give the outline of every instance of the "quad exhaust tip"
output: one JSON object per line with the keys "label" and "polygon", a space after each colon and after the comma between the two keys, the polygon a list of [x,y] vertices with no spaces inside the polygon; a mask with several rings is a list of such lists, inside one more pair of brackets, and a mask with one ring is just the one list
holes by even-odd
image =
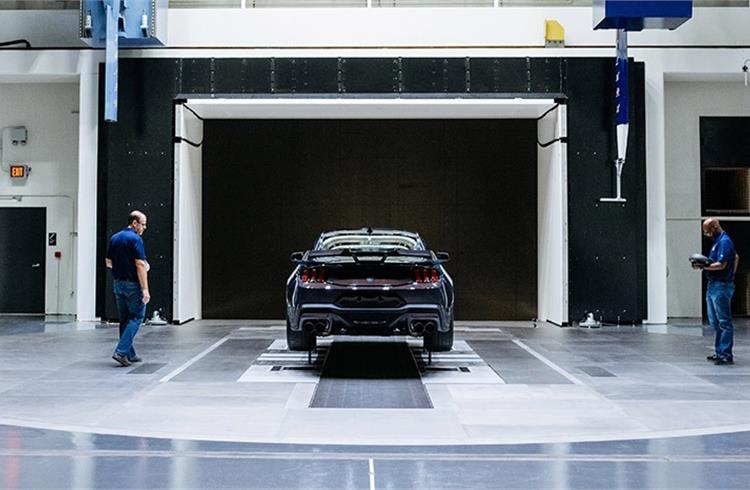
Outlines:
{"label": "quad exhaust tip", "polygon": [[303,322],[303,330],[310,332],[315,332],[316,335],[322,336],[326,336],[331,334],[331,322],[325,319],[319,320],[307,320]]}
{"label": "quad exhaust tip", "polygon": [[409,334],[413,336],[420,336],[426,333],[433,333],[436,329],[436,323],[433,321],[414,321],[409,324]]}

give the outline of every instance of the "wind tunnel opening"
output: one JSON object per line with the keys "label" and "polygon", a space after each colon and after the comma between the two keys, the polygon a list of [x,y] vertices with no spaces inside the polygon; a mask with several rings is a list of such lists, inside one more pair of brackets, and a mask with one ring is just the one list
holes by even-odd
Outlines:
{"label": "wind tunnel opening", "polygon": [[538,116],[554,104],[549,100],[538,104],[532,112],[509,111],[505,118],[445,116],[421,119],[394,114],[394,118],[341,116],[323,113],[324,118],[277,113],[269,117],[232,112],[223,107],[211,111],[213,101],[187,101],[203,117],[201,158],[200,213],[200,290],[199,317],[218,319],[278,319],[284,317],[283,285],[294,267],[289,260],[289,252],[309,249],[320,232],[337,228],[386,227],[418,231],[432,250],[452,253],[447,268],[457,286],[456,320],[527,320],[538,317],[540,260],[539,176]]}

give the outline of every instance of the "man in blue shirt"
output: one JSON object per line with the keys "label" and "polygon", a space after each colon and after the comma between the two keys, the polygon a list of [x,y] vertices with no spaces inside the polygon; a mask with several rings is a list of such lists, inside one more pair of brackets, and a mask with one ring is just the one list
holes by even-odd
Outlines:
{"label": "man in blue shirt", "polygon": [[147,227],[147,218],[145,214],[139,211],[132,211],[128,217],[128,227],[114,234],[109,241],[106,257],[106,266],[112,270],[113,286],[119,317],[119,329],[120,337],[112,358],[123,366],[128,366],[135,362],[140,362],[141,358],[137,356],[133,346],[133,340],[139,328],[145,317],[146,305],[150,300],[150,296],[148,284],[148,275],[149,265],[146,259],[145,249],[141,236]]}
{"label": "man in blue shirt", "polygon": [[731,239],[722,228],[718,220],[714,218],[704,220],[702,227],[703,234],[707,237],[712,238],[714,242],[708,257],[711,261],[710,265],[701,267],[706,273],[708,281],[706,295],[707,312],[709,322],[715,330],[715,354],[706,358],[718,365],[733,364],[733,356],[732,352],[734,327],[732,322],[731,301],[735,289],[734,278],[739,262],[739,256]]}

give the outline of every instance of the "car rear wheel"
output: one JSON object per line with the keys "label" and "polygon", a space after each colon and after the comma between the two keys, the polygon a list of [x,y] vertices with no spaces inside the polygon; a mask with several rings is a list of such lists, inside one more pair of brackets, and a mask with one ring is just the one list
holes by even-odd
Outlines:
{"label": "car rear wheel", "polygon": [[451,322],[448,330],[444,332],[438,331],[427,333],[424,334],[424,347],[427,351],[434,352],[443,352],[452,350],[454,336],[453,329],[453,322]]}
{"label": "car rear wheel", "polygon": [[288,349],[291,351],[310,351],[316,349],[316,337],[314,332],[306,332],[302,329],[298,330],[292,330],[289,322],[287,319],[286,328],[286,334]]}

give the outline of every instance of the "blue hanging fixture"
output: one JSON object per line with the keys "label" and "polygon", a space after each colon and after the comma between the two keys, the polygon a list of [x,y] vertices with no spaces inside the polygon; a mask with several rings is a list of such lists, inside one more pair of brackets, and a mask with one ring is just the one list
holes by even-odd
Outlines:
{"label": "blue hanging fixture", "polygon": [[120,46],[133,48],[162,46],[166,44],[167,36],[167,22],[168,0],[81,0],[79,16],[79,34],[82,40],[92,47],[105,49],[105,98],[104,119],[108,122],[117,122],[117,109],[118,51]]}
{"label": "blue hanging fixture", "polygon": [[626,158],[629,129],[629,114],[628,53],[628,31],[640,31],[644,29],[675,29],[692,17],[692,0],[593,0],[594,29],[617,29],[615,86],[617,145],[617,157],[614,162],[616,174],[616,197],[601,198],[600,202],[614,202],[623,203],[627,200],[622,197],[621,177]]}

